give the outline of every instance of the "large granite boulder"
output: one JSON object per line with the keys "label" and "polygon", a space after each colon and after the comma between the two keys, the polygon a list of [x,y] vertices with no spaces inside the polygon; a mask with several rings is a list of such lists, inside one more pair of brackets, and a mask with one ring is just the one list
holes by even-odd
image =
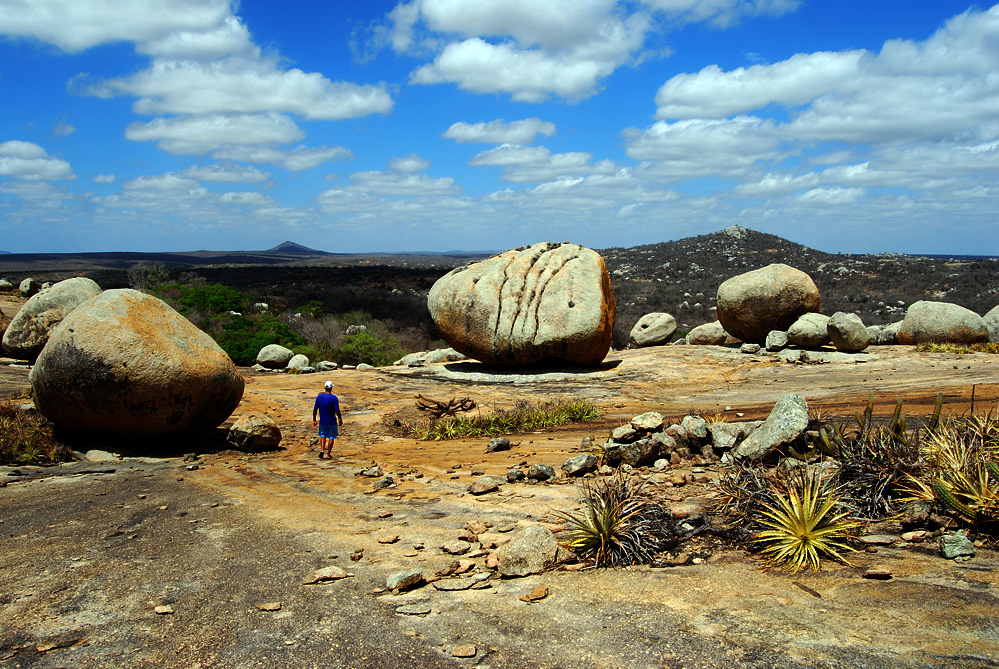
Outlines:
{"label": "large granite boulder", "polygon": [[21,281],[19,285],[19,290],[23,297],[30,297],[38,293],[42,286],[33,278],[28,277]]}
{"label": "large granite boulder", "polygon": [[428,296],[428,308],[439,330],[450,346],[469,357],[488,363],[504,365],[527,365],[546,359],[558,359],[582,365],[599,365],[609,350],[617,311],[609,276],[602,258],[594,251],[572,244],[541,243],[525,248],[508,251],[489,259],[453,270],[435,283]]}
{"label": "large granite boulder", "polygon": [[787,338],[789,343],[795,346],[809,348],[821,347],[830,342],[828,324],[830,317],[819,313],[806,313],[797,319],[787,330]]}
{"label": "large granite boulder", "polygon": [[898,344],[913,345],[924,343],[939,343],[970,344],[989,342],[989,333],[984,319],[973,311],[952,303],[924,301],[918,301],[909,306],[896,337]]}
{"label": "large granite boulder", "polygon": [[87,300],[100,294],[101,290],[97,283],[88,278],[77,277],[58,282],[47,289],[32,296],[21,308],[3,333],[2,342],[3,350],[11,357],[26,360],[34,360],[45,346],[51,330],[57,325],[75,308]]}
{"label": "large granite boulder", "polygon": [[645,315],[635,324],[630,333],[630,344],[635,347],[655,346],[668,344],[672,339],[678,327],[674,317],[667,313],[650,313]]}
{"label": "large granite boulder", "polygon": [[993,343],[999,343],[999,306],[993,307],[993,308],[983,316],[983,321],[984,321],[989,334],[989,340]]}
{"label": "large granite boulder", "polygon": [[783,264],[774,264],[727,279],[719,286],[716,301],[718,319],[727,332],[743,341],[763,344],[768,333],[773,330],[787,330],[802,314],[820,311],[820,295],[814,281],[804,272]]}
{"label": "large granite boulder", "polygon": [[[159,437],[205,431],[216,427],[229,417],[242,398],[244,383],[229,357],[211,338],[159,299],[131,289],[108,290],[72,311],[51,333],[29,376],[36,408],[49,419],[72,430],[118,436]],[[140,439],[132,445],[139,446],[146,442]]]}
{"label": "large granite boulder", "polygon": [[871,344],[872,338],[866,327],[859,316],[853,313],[837,312],[830,317],[827,326],[827,333],[838,351],[847,352],[861,352]]}

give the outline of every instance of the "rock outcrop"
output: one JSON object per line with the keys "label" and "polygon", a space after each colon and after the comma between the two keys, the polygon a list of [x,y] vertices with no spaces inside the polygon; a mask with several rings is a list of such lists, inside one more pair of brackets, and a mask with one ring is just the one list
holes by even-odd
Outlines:
{"label": "rock outcrop", "polygon": [[276,449],[280,444],[282,437],[280,429],[274,420],[268,416],[256,413],[251,413],[240,416],[228,431],[227,440],[240,450],[251,452],[263,451]]}
{"label": "rock outcrop", "polygon": [[47,289],[32,296],[21,308],[3,333],[2,342],[3,350],[11,357],[26,360],[34,360],[42,350],[48,340],[50,331],[56,326],[74,309],[87,300],[100,294],[101,290],[97,283],[88,278],[78,277],[58,282]]}
{"label": "rock outcrop", "polygon": [[610,279],[602,258],[594,251],[572,244],[541,243],[527,248],[508,251],[492,258],[451,271],[434,284],[428,297],[429,310],[440,332],[451,347],[469,357],[488,363],[503,365],[528,365],[547,359],[557,359],[581,365],[597,365],[604,359],[610,347],[616,310]]}
{"label": "rock outcrop", "polygon": [[989,342],[989,333],[984,319],[973,311],[952,303],[924,301],[918,301],[909,306],[896,337],[898,344],[915,345],[923,343],[937,343],[970,344]]}
{"label": "rock outcrop", "polygon": [[631,330],[629,339],[632,346],[636,347],[655,346],[668,344],[672,339],[678,327],[675,318],[667,313],[649,313],[642,317]]}
{"label": "rock outcrop", "polygon": [[793,444],[802,437],[807,429],[809,420],[807,403],[801,396],[792,394],[781,397],[775,405],[765,422],[758,428],[749,434],[733,452],[734,458],[755,460],[763,458],[776,449]]}
{"label": "rock outcrop", "polygon": [[278,344],[270,344],[263,347],[258,353],[256,360],[257,364],[270,369],[284,369],[295,355],[294,352],[287,348]]}
{"label": "rock outcrop", "polygon": [[550,530],[540,525],[531,525],[521,530],[505,545],[498,550],[498,570],[503,576],[513,577],[539,573],[554,562],[558,549],[558,542]]}
{"label": "rock outcrop", "polygon": [[212,430],[230,416],[242,397],[244,383],[229,357],[211,338],[162,301],[133,289],[108,290],[73,310],[52,332],[29,377],[37,410],[54,422],[71,430],[120,436],[161,437]]}
{"label": "rock outcrop", "polygon": [[802,314],[819,311],[820,305],[820,295],[814,281],[804,272],[783,264],[773,264],[728,279],[719,286],[717,294],[717,316],[725,330],[733,336],[743,341],[763,344],[770,330],[787,330]]}
{"label": "rock outcrop", "polygon": [[714,321],[697,326],[690,330],[686,338],[687,343],[691,345],[724,345],[728,339],[728,334],[719,321]]}

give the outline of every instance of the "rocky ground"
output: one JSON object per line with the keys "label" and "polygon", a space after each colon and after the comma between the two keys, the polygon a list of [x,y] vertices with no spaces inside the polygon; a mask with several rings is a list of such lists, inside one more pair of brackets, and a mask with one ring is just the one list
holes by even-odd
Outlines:
{"label": "rocky ground", "polygon": [[[490,573],[474,551],[459,557],[441,551],[474,521],[489,526],[478,538],[486,547],[533,523],[558,524],[552,511],[577,509],[579,490],[574,484],[505,484],[496,492],[473,497],[466,487],[482,473],[503,476],[512,465],[542,463],[557,467],[590,436],[599,441],[638,413],[655,409],[673,420],[691,411],[732,420],[764,418],[778,397],[791,392],[805,395],[811,409],[829,416],[851,416],[875,392],[875,415],[887,416],[900,396],[910,416],[928,416],[939,390],[945,393],[945,413],[967,411],[973,388],[979,411],[999,403],[999,356],[915,353],[910,347],[880,347],[862,356],[831,355],[826,363],[794,364],[723,348],[680,346],[612,353],[599,370],[548,370],[515,376],[470,362],[414,368],[340,370],[324,375],[258,374],[245,369],[246,393],[235,415],[261,411],[276,419],[284,434],[283,449],[256,455],[227,450],[218,436],[155,447],[152,457],[108,458],[50,468],[0,467],[0,666],[8,667],[272,667],[480,666],[485,667],[978,667],[999,665],[999,554],[987,547],[963,564],[940,558],[935,542],[899,542],[850,556],[856,567],[825,563],[820,573],[767,573],[748,553],[703,542],[687,548],[700,564],[663,568],[638,567],[595,571],[553,571],[520,579],[466,578]],[[581,426],[513,436],[513,450],[485,454],[486,439],[419,443],[398,426],[414,419],[417,394],[436,399],[471,397],[483,411],[512,408],[519,399],[587,397],[601,409],[601,419]],[[345,426],[332,460],[320,460],[312,442],[311,407],[326,377],[333,379],[344,408]],[[674,484],[691,466],[646,471],[648,486],[675,508],[698,509],[711,489],[711,482]],[[397,595],[384,589],[389,574],[417,566],[429,577],[465,558],[467,571]],[[27,369],[0,365],[0,396],[20,395],[27,385]],[[351,576],[324,584],[302,585],[313,571],[335,564]],[[392,487],[376,490],[376,479],[357,475],[374,464],[394,479]],[[75,440],[74,448],[114,451],[145,446]],[[885,568],[894,576],[885,582],[862,578],[871,567]],[[548,596],[530,603],[519,599],[541,586]],[[712,464],[697,479],[714,480],[720,469]]]}

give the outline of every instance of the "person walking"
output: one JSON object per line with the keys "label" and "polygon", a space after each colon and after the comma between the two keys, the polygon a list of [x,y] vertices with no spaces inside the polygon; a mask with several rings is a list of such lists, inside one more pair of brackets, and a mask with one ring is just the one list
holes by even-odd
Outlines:
{"label": "person walking", "polygon": [[319,458],[331,458],[331,451],[338,434],[338,426],[342,426],[343,422],[338,397],[332,393],[333,381],[326,381],[324,385],[324,392],[317,395],[313,410],[313,428],[318,426],[320,450]]}

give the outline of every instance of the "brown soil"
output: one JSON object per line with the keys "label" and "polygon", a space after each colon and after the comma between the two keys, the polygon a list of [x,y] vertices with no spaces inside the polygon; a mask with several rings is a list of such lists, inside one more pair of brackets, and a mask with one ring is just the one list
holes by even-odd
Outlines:
{"label": "brown soil", "polygon": [[[999,400],[999,355],[922,354],[905,347],[878,347],[869,363],[790,364],[717,347],[662,347],[613,353],[598,371],[547,370],[511,378],[473,363],[338,371],[323,375],[258,374],[245,369],[246,392],[235,416],[256,411],[274,417],[283,431],[283,450],[257,455],[222,450],[202,454],[199,470],[188,472],[178,458],[113,462],[116,472],[53,476],[32,469],[0,492],[5,511],[0,568],[0,664],[7,666],[120,666],[174,666],[434,666],[547,667],[996,666],[999,662],[997,554],[986,547],[966,564],[940,559],[934,542],[893,546],[852,557],[856,568],[827,563],[818,575],[768,573],[745,551],[700,544],[706,563],[668,569],[634,568],[581,572],[557,571],[515,580],[490,580],[490,588],[445,593],[429,585],[401,595],[380,591],[391,572],[419,566],[429,577],[456,559],[439,550],[472,519],[493,525],[481,541],[505,542],[504,527],[557,522],[551,511],[576,508],[579,491],[572,484],[510,484],[482,497],[465,493],[476,469],[496,476],[521,463],[562,464],[588,435],[599,441],[636,414],[655,409],[673,420],[689,412],[735,421],[765,417],[782,394],[803,393],[811,409],[833,417],[852,417],[874,391],[876,415],[889,416],[898,397],[913,420],[929,416],[939,391],[945,394],[945,415],[968,412],[973,391],[977,411],[995,409]],[[413,420],[417,394],[440,400],[470,396],[482,412],[513,408],[519,400],[577,396],[594,401],[602,418],[589,424],[511,436],[512,451],[485,454],[486,438],[424,443],[406,436],[400,424]],[[346,421],[332,460],[319,460],[311,422],[312,403],[326,377],[334,381]],[[711,489],[710,484],[666,487],[671,472],[647,472],[661,481],[650,484],[672,505],[697,505]],[[326,586],[301,586],[311,569],[337,563],[355,576]],[[395,486],[375,492],[373,480],[356,474],[374,463],[395,479]],[[0,368],[0,390],[14,392],[27,384],[24,371]],[[884,583],[861,578],[865,567],[886,566],[895,576]],[[518,599],[537,586],[549,587],[549,597],[529,605]],[[397,605],[428,603],[426,616],[397,615]],[[452,659],[452,648],[475,644],[475,660]],[[257,603],[283,601],[279,613],[258,611]],[[156,604],[170,604],[175,615],[153,614]],[[396,543],[378,543],[385,535],[400,535]]]}

